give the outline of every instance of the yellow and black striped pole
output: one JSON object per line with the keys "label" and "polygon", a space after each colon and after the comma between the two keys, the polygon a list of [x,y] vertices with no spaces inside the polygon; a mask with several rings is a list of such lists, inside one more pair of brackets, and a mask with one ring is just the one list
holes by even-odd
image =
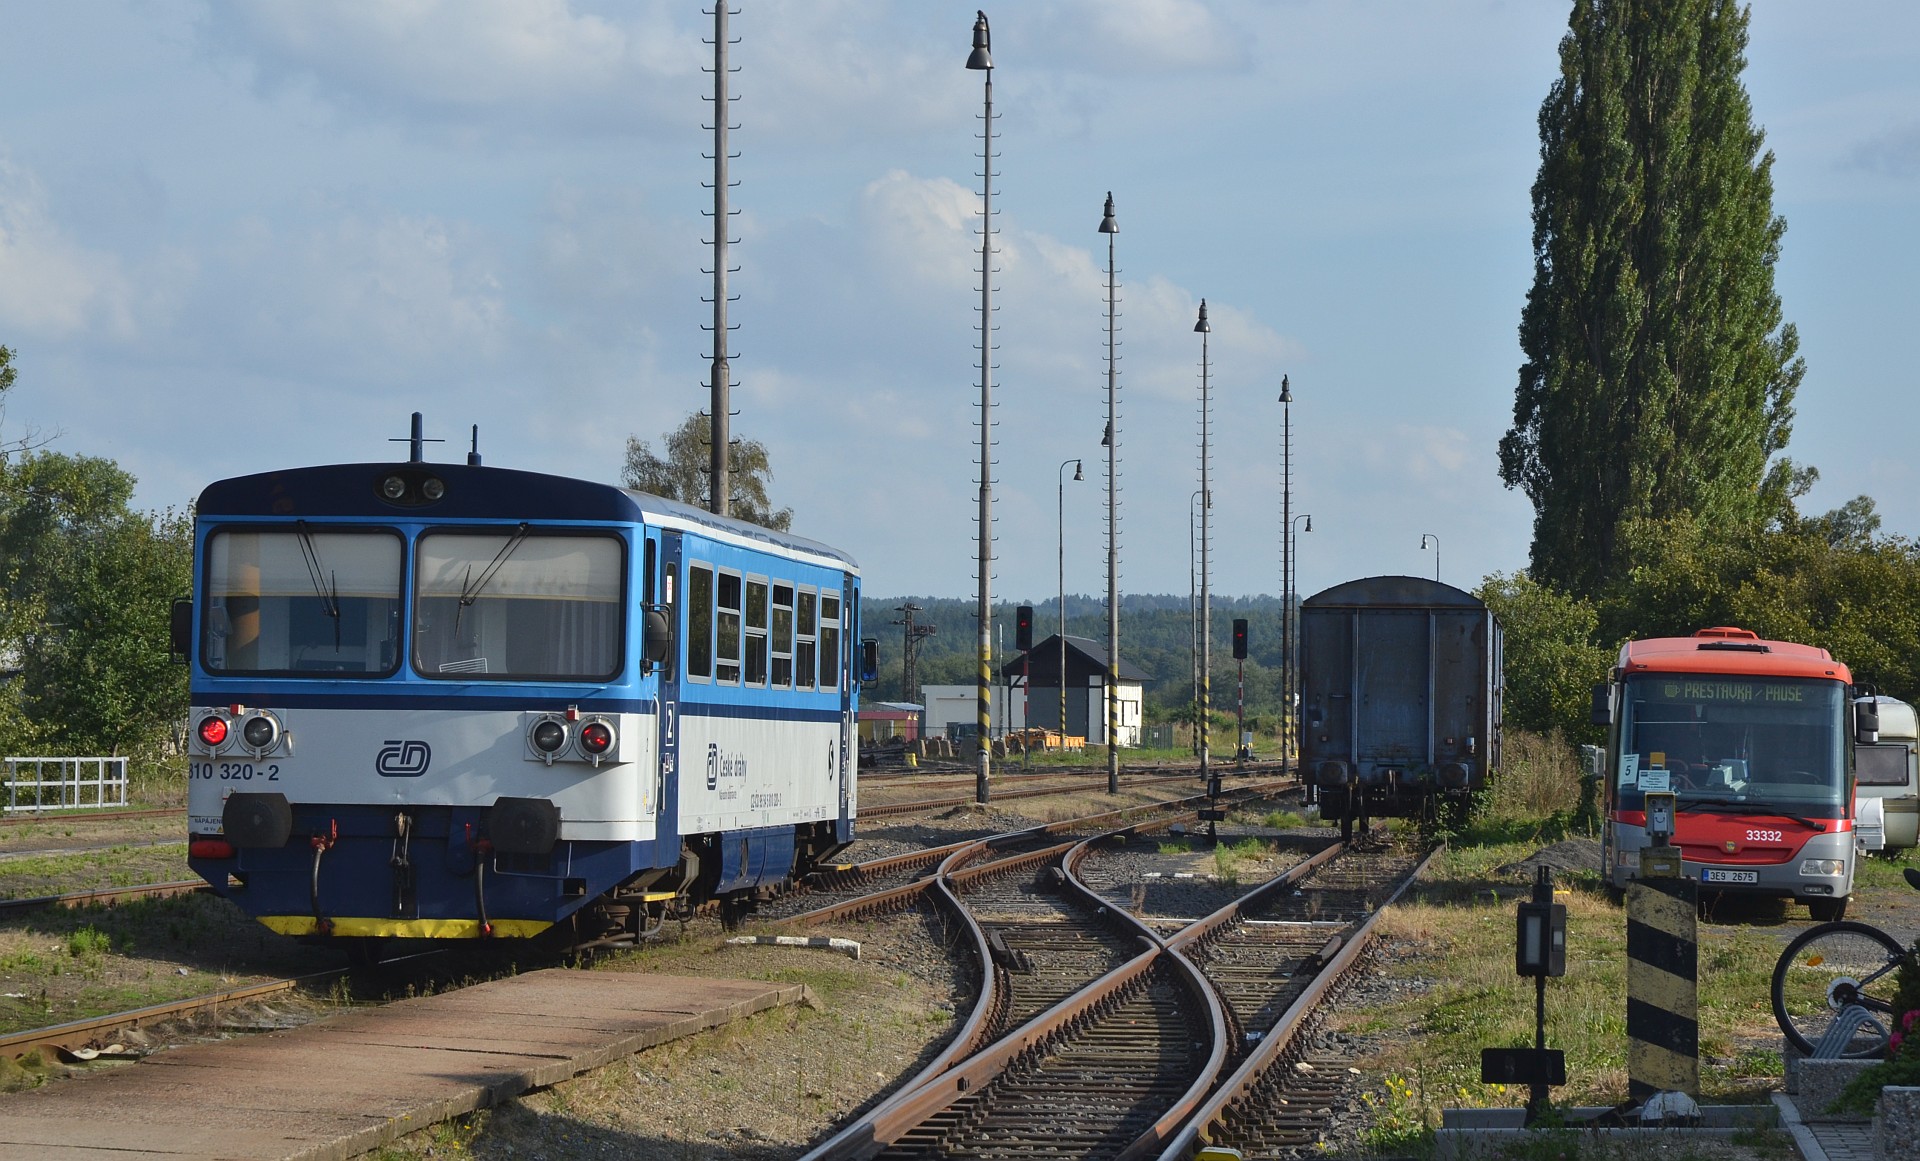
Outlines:
{"label": "yellow and black striped pole", "polygon": [[1629,1097],[1643,1103],[1661,1092],[1679,1091],[1697,1098],[1699,1089],[1697,996],[1698,960],[1697,917],[1698,885],[1683,875],[1679,848],[1670,845],[1675,810],[1672,794],[1647,794],[1649,845],[1642,853],[1641,874],[1627,889],[1627,1013]]}

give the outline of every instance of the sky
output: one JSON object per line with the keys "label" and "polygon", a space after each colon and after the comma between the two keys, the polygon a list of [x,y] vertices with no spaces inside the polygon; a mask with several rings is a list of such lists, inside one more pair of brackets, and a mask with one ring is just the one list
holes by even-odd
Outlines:
{"label": "sky", "polygon": [[[707,403],[710,297],[711,18],[693,0],[349,0],[294,5],[263,0],[0,0],[0,331],[18,370],[0,437],[114,460],[137,477],[140,506],[183,508],[213,479],[295,465],[394,459],[411,410],[425,413],[431,458],[459,459],[474,423],[488,464],[617,482],[628,436],[653,442]],[[1282,410],[1290,422],[1301,593],[1369,574],[1433,575],[1464,587],[1526,565],[1533,510],[1498,481],[1497,442],[1512,421],[1519,313],[1532,276],[1530,207],[1540,104],[1555,76],[1568,6],[1544,0],[1026,0],[994,10],[995,600],[1038,600],[1066,590],[1105,593],[1106,240],[1096,229],[1109,190],[1118,215],[1121,592],[1186,593],[1200,442],[1200,300],[1207,300],[1212,591],[1228,596],[1280,592]],[[916,0],[736,0],[732,52],[734,434],[767,445],[774,503],[795,509],[794,531],[852,553],[871,596],[976,594],[981,73],[965,70],[975,5]],[[1919,399],[1910,352],[1920,255],[1920,7],[1904,0],[1755,0],[1746,83],[1774,158],[1775,208],[1788,222],[1776,284],[1808,365],[1788,455],[1821,471],[1808,511],[1872,494],[1891,534],[1920,537]]]}

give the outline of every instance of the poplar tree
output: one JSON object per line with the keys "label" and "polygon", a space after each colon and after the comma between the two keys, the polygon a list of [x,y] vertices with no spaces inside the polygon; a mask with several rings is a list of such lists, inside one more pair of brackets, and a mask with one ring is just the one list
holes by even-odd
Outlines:
{"label": "poplar tree", "polygon": [[1794,472],[1789,461],[1768,462],[1788,442],[1794,393],[1805,371],[1794,326],[1784,323],[1772,277],[1786,223],[1772,212],[1771,162],[1742,82],[1749,13],[1730,0],[1576,0],[1560,51],[1561,70],[1540,110],[1541,162],[1532,192],[1535,277],[1519,325],[1523,352],[1512,427],[1500,444],[1502,480],[1526,492],[1536,509],[1531,565],[1533,579],[1580,596],[1596,595],[1616,576],[1621,522],[1689,513],[1709,526],[1734,530],[1760,523]]}

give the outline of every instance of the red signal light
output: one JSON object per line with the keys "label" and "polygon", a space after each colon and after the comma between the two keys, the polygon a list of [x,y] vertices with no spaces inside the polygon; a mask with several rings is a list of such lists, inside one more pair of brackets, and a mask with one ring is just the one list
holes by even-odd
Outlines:
{"label": "red signal light", "polygon": [[614,732],[609,724],[599,721],[592,721],[582,727],[579,736],[579,744],[582,751],[595,756],[603,755],[611,749],[614,741]]}
{"label": "red signal light", "polygon": [[229,733],[229,726],[225,719],[217,715],[209,715],[201,720],[197,728],[198,737],[207,747],[218,747],[226,741]]}

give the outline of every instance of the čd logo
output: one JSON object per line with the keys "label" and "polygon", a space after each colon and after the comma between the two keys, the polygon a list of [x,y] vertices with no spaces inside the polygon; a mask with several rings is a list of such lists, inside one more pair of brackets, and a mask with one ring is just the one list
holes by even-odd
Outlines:
{"label": "\u010dd logo", "polygon": [[431,759],[430,746],[423,740],[386,740],[376,759],[376,770],[382,777],[417,777],[425,773],[429,767]]}

